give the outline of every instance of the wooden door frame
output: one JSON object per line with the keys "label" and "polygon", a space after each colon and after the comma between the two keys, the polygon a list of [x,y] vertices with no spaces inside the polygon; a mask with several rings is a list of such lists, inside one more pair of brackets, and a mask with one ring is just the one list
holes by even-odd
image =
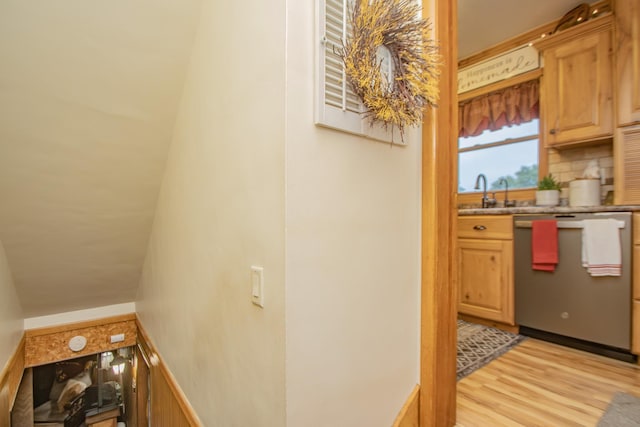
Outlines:
{"label": "wooden door frame", "polygon": [[440,46],[443,66],[441,70],[439,107],[426,113],[423,125],[422,145],[422,250],[420,384],[419,425],[423,427],[442,427],[455,425],[456,415],[456,280],[455,249],[457,206],[456,192],[457,182],[457,131],[458,127],[457,90],[457,0],[423,0],[423,16],[430,16],[434,25],[434,35]]}

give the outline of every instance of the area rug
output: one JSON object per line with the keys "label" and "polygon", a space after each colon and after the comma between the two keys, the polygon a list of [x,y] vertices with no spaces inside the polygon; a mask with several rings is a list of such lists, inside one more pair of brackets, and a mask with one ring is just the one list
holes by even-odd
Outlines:
{"label": "area rug", "polygon": [[640,426],[640,398],[623,392],[617,392],[614,396],[601,419],[599,421],[596,427],[615,427]]}
{"label": "area rug", "polygon": [[512,348],[526,338],[524,336],[511,333],[499,329],[471,323],[462,320],[458,320],[457,357],[457,380],[461,379],[500,356]]}

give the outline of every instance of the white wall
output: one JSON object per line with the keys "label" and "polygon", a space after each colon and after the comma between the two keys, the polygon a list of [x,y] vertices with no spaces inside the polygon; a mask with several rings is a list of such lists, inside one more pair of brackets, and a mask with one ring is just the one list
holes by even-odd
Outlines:
{"label": "white wall", "polygon": [[[206,426],[389,426],[419,378],[420,143],[417,130],[409,133],[407,147],[392,146],[313,126],[313,3],[273,1],[220,2],[206,1],[160,196],[137,304],[142,322]],[[266,306],[263,311],[250,304],[249,266],[265,266]]]}
{"label": "white wall", "polygon": [[287,5],[287,202],[286,261],[287,377],[287,426],[305,426],[389,426],[419,379],[420,217],[420,134],[414,129],[408,137],[408,147],[393,146],[313,126],[314,41],[314,2],[289,1]]}
{"label": "white wall", "polygon": [[135,302],[117,304],[67,312],[58,313],[50,315],[32,317],[24,319],[24,329],[26,330],[53,326],[71,323],[81,322],[134,313],[136,313]]}
{"label": "white wall", "polygon": [[[284,185],[285,1],[250,0],[241,2],[206,0],[203,4],[202,16],[170,150],[136,306],[143,324],[205,426],[282,426],[285,422],[284,359]],[[265,309],[261,309],[251,304],[250,265],[263,265],[266,285]]]}
{"label": "white wall", "polygon": [[23,314],[14,285],[11,272],[2,242],[0,240],[0,372],[1,372],[15,351],[23,333]]}

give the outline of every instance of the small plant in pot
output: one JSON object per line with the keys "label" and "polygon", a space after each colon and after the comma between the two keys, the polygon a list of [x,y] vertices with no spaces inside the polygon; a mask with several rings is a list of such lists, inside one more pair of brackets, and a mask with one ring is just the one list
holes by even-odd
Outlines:
{"label": "small plant in pot", "polygon": [[536,205],[541,206],[557,206],[559,203],[560,185],[552,175],[548,174],[541,179],[538,183],[538,188],[536,192]]}

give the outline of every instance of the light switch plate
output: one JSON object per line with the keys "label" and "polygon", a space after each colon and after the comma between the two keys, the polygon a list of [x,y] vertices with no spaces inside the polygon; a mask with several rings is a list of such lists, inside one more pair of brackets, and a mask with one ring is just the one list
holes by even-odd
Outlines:
{"label": "light switch plate", "polygon": [[125,338],[125,334],[124,333],[120,333],[122,334],[111,335],[110,339],[111,343],[114,343],[123,342]]}
{"label": "light switch plate", "polygon": [[264,282],[263,267],[257,266],[251,266],[251,270],[252,300],[253,304],[264,307]]}

